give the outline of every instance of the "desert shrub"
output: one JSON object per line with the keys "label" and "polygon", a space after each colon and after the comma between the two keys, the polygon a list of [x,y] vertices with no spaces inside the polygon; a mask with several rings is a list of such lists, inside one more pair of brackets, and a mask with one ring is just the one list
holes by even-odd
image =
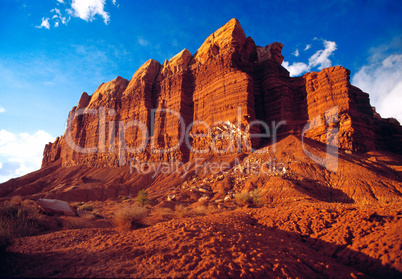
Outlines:
{"label": "desert shrub", "polygon": [[260,207],[263,205],[262,194],[261,189],[256,189],[252,191],[251,192],[243,191],[235,195],[235,199],[238,205],[243,206],[249,205],[251,206]]}
{"label": "desert shrub", "polygon": [[86,211],[92,211],[94,210],[94,206],[91,204],[85,204],[81,206],[80,209]]}
{"label": "desert shrub", "polygon": [[6,202],[0,206],[0,230],[14,236],[20,237],[21,236],[28,236],[37,234],[46,229],[43,219],[37,208],[21,203]]}
{"label": "desert shrub", "polygon": [[210,206],[200,205],[193,208],[192,211],[195,215],[207,215],[212,214],[218,212],[218,209],[216,207]]}
{"label": "desert shrub", "polygon": [[62,227],[65,229],[73,229],[92,228],[93,226],[93,222],[96,218],[97,217],[91,214],[87,214],[89,215],[85,215],[82,217],[68,217],[63,219],[62,223]]}
{"label": "desert shrub", "polygon": [[142,207],[123,207],[121,208],[115,212],[114,221],[117,227],[124,230],[129,230],[134,228],[143,225],[143,221],[147,215],[149,211],[146,208]]}
{"label": "desert shrub", "polygon": [[263,202],[262,192],[261,189],[254,189],[250,194],[252,198],[252,205],[256,207],[262,207],[264,203]]}
{"label": "desert shrub", "polygon": [[47,227],[42,216],[37,208],[28,201],[24,202],[18,198],[14,198],[9,202],[5,202],[0,205],[0,248],[4,250],[7,246],[11,244],[13,238],[16,237],[29,236],[34,235],[47,230]]}
{"label": "desert shrub", "polygon": [[192,209],[192,210],[195,214],[196,215],[207,215],[208,213],[208,208],[206,206],[202,205],[198,206],[197,206]]}
{"label": "desert shrub", "polygon": [[170,208],[160,207],[156,207],[152,209],[152,211],[154,215],[164,217],[169,215],[173,212],[172,211]]}
{"label": "desert shrub", "polygon": [[190,212],[189,211],[185,206],[181,205],[175,205],[175,208],[174,208],[177,215],[182,218],[185,217],[189,216]]}
{"label": "desert shrub", "polygon": [[246,191],[242,191],[242,192],[235,194],[235,198],[236,202],[239,206],[251,205],[252,203],[252,198],[249,192]]}
{"label": "desert shrub", "polygon": [[137,202],[142,206],[144,206],[150,204],[150,202],[148,198],[148,193],[144,189],[140,191],[139,191],[136,200],[137,198]]}

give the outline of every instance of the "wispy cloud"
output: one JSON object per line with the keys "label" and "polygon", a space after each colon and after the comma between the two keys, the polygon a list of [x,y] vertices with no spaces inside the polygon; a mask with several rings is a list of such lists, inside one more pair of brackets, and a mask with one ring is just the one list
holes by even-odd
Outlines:
{"label": "wispy cloud", "polygon": [[352,83],[366,92],[370,94],[371,103],[381,115],[383,117],[394,117],[402,124],[402,111],[401,107],[402,101],[402,53],[399,51],[393,53],[389,50],[392,48],[391,44],[387,46],[385,45],[372,49],[372,53],[368,60],[368,64],[364,65],[352,78]]}
{"label": "wispy cloud", "polygon": [[145,46],[144,47],[149,45],[149,42],[147,40],[140,38],[139,37],[138,42],[141,46]]}
{"label": "wispy cloud", "polygon": [[42,20],[41,25],[35,27],[37,28],[41,28],[50,29],[50,27],[49,18],[44,18],[43,16]]}
{"label": "wispy cloud", "polygon": [[311,48],[311,44],[307,44],[304,49],[304,51],[306,51],[310,49]]}
{"label": "wispy cloud", "polygon": [[55,22],[54,27],[58,27],[60,22],[65,25],[67,25],[67,22],[72,18],[64,16],[58,8],[55,8],[49,11],[52,13],[55,13],[52,18]]}
{"label": "wispy cloud", "polygon": [[5,108],[0,105],[0,113],[5,113],[6,112]]}
{"label": "wispy cloud", "polygon": [[55,138],[43,130],[40,130],[32,134],[24,133],[16,134],[2,129],[0,132],[0,158],[3,160],[0,163],[0,183],[12,178],[20,176],[36,170],[40,168],[42,159],[42,155],[45,144],[54,141]]}
{"label": "wispy cloud", "polygon": [[297,49],[291,54],[294,55],[296,57],[300,56],[299,55],[299,50]]}
{"label": "wispy cloud", "polygon": [[[300,62],[295,62],[290,65],[290,63],[286,61],[283,62],[282,65],[284,67],[290,72],[290,76],[297,76],[309,71],[313,68],[317,67],[318,70],[321,70],[332,65],[332,61],[329,59],[333,54],[337,48],[336,42],[331,41],[323,40],[324,49],[319,50],[316,52],[309,58],[308,63]],[[292,55],[299,56],[294,53]],[[298,49],[297,54],[299,54]],[[317,40],[316,38],[313,40]]]}
{"label": "wispy cloud", "polygon": [[[105,9],[106,0],[73,0],[67,1],[61,0],[57,0],[57,7],[50,10],[52,17],[46,17],[42,18],[42,22],[40,26],[37,26],[37,28],[43,28],[50,29],[51,25],[58,27],[61,23],[65,25],[70,21],[72,17],[79,18],[88,22],[92,22],[98,15],[102,18],[105,24],[109,24],[110,20],[110,15]],[[112,4],[117,7],[119,6],[115,0],[111,0]],[[48,22],[52,20],[52,24]]]}

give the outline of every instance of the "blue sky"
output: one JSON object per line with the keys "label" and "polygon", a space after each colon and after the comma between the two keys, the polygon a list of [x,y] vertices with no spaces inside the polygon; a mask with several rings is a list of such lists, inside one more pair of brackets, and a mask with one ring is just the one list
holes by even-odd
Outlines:
{"label": "blue sky", "polygon": [[402,6],[399,1],[204,1],[197,2],[183,1],[74,0],[0,0],[0,182],[39,168],[44,144],[63,134],[68,113],[77,103],[82,92],[93,93],[100,84],[120,76],[129,80],[137,68],[150,58],[163,62],[185,48],[194,53],[209,35],[232,18],[238,18],[247,36],[252,37],[258,45],[264,46],[275,41],[283,43],[284,66],[295,76],[301,75],[307,71],[316,71],[329,66],[341,65],[351,70],[351,82],[370,94],[372,103],[383,116],[394,117],[402,121],[402,19]]}

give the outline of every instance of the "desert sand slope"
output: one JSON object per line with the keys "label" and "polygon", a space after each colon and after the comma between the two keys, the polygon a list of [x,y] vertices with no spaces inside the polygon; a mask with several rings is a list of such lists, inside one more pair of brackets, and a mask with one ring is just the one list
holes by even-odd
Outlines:
{"label": "desert sand slope", "polygon": [[27,277],[155,277],[248,278],[252,277],[263,278],[364,278],[368,277],[387,278],[396,278],[402,274],[402,262],[401,258],[402,240],[400,233],[402,225],[402,212],[395,207],[368,207],[349,205],[305,202],[274,207],[257,209],[239,209],[229,212],[216,213],[203,217],[175,219],[132,231],[122,231],[112,228],[101,228],[66,230],[35,236],[18,239],[11,249],[11,253],[3,263],[3,275]]}

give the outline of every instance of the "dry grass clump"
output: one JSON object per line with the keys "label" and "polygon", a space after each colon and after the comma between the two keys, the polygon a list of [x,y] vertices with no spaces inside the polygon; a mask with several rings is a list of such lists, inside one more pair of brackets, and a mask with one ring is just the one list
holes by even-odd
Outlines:
{"label": "dry grass clump", "polygon": [[176,205],[175,207],[175,211],[176,215],[180,218],[188,217],[201,216],[207,215],[215,213],[219,211],[216,207],[212,206],[199,205],[195,207],[192,208],[183,206],[184,205]]}
{"label": "dry grass clump", "polygon": [[4,250],[11,244],[14,237],[18,237],[35,235],[47,230],[48,229],[45,221],[38,209],[32,201],[24,201],[19,197],[14,197],[11,201],[2,203],[0,206],[0,250]]}
{"label": "dry grass clump", "polygon": [[176,213],[178,216],[178,217],[182,218],[186,217],[190,215],[190,212],[188,208],[182,205],[175,205],[175,208],[174,209]]}
{"label": "dry grass clump", "polygon": [[134,228],[139,227],[143,225],[143,221],[148,214],[149,212],[150,211],[146,208],[142,207],[135,207],[131,206],[133,207],[123,207],[118,210],[115,212],[114,221],[117,227],[123,230],[130,230]]}
{"label": "dry grass clump", "polygon": [[195,215],[200,216],[207,215],[215,213],[219,211],[216,207],[210,206],[200,205],[193,208],[192,211]]}
{"label": "dry grass clump", "polygon": [[80,207],[78,208],[85,211],[89,211],[89,212],[94,210],[94,206],[91,204],[85,204]]}
{"label": "dry grass clump", "polygon": [[152,209],[152,213],[156,216],[160,216],[163,217],[168,216],[174,212],[169,208],[161,207],[156,207]]}
{"label": "dry grass clump", "polygon": [[98,218],[94,215],[92,214],[88,214],[81,217],[67,217],[62,220],[62,227],[65,229],[75,229],[90,228],[94,227],[94,226],[93,222]]}
{"label": "dry grass clump", "polygon": [[261,189],[256,189],[250,192],[246,191],[245,191],[235,194],[235,199],[238,205],[241,206],[245,206],[247,205],[252,206],[259,207],[263,206],[262,192]]}

